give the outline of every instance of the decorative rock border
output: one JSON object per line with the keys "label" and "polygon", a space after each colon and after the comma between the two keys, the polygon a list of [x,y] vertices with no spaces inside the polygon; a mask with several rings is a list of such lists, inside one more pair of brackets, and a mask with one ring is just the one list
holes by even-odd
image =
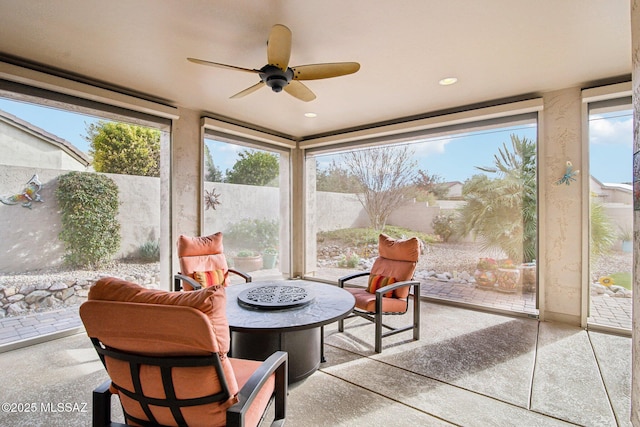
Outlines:
{"label": "decorative rock border", "polygon": [[[473,286],[477,285],[476,281],[472,273],[465,271],[447,271],[439,273],[434,270],[417,270],[414,277],[418,280],[443,282]],[[332,266],[337,267],[340,258],[351,251],[355,252],[356,248],[341,248],[338,246],[325,246],[319,251],[318,264],[322,266]],[[622,287],[614,285],[606,287],[596,282],[591,284],[591,295],[620,298],[631,298],[633,294],[632,291]],[[363,270],[369,270],[375,259],[375,257],[361,259],[357,267]],[[375,254],[378,251],[372,245],[369,249]]]}
{"label": "decorative rock border", "polygon": [[[0,275],[0,318],[11,316],[21,316],[37,312],[47,311],[80,304],[86,300],[90,287],[98,280],[103,277],[111,276],[134,282],[149,288],[158,288],[160,280],[158,271],[151,271],[123,275],[99,273],[90,278],[72,278],[73,272],[62,273],[58,275],[54,273],[43,276],[38,276],[40,280],[34,280],[27,275],[23,276],[11,276],[10,280]],[[78,275],[82,275],[86,276],[86,272],[79,272]]]}
{"label": "decorative rock border", "polygon": [[604,286],[596,282],[591,284],[591,296],[605,296],[619,298],[632,298],[633,293],[632,291],[620,286],[614,285],[608,287]]}

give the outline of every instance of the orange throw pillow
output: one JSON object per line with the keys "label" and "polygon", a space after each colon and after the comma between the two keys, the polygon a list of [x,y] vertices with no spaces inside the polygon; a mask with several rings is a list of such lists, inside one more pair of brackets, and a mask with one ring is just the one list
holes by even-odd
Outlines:
{"label": "orange throw pillow", "polygon": [[[381,276],[383,275],[370,274],[368,282],[367,291],[375,294],[376,290],[396,282],[395,278],[391,277]],[[392,297],[393,291],[384,294],[385,297]]]}
{"label": "orange throw pillow", "polygon": [[193,273],[192,277],[205,288],[214,286],[223,285],[225,282],[225,277],[223,269],[217,269],[212,271],[197,271]]}

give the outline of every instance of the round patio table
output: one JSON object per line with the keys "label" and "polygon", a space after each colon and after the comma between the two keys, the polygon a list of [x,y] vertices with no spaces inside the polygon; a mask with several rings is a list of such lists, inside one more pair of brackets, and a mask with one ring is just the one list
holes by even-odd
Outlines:
{"label": "round patio table", "polygon": [[289,383],[300,381],[317,370],[324,357],[323,350],[324,341],[323,326],[345,317],[354,309],[355,299],[351,294],[338,286],[305,280],[273,280],[234,285],[226,288],[227,303],[226,308],[231,334],[231,357],[263,361],[274,352],[280,350],[289,352]]}

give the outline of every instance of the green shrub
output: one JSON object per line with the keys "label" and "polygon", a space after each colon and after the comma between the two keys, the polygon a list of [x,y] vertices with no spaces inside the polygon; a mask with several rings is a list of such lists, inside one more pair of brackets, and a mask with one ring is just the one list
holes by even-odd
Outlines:
{"label": "green shrub", "polygon": [[343,254],[338,261],[338,267],[343,268],[354,268],[359,264],[360,260],[359,256],[354,253],[350,253],[346,255]]}
{"label": "green shrub", "polygon": [[455,218],[453,214],[436,215],[432,221],[433,228],[436,235],[440,236],[443,242],[447,242],[453,233],[454,222],[454,218]]}
{"label": "green shrub", "polygon": [[240,250],[236,255],[236,257],[254,257],[260,255],[256,252],[251,250]]}
{"label": "green shrub", "polygon": [[117,219],[118,209],[118,187],[112,179],[104,175],[86,172],[71,172],[59,177],[56,195],[61,211],[62,230],[59,235],[65,249],[64,261],[73,267],[98,267],[110,261],[119,248],[120,244],[120,225]]}
{"label": "green shrub", "polygon": [[150,262],[154,262],[159,261],[160,257],[160,244],[158,240],[154,241],[150,240],[140,246],[139,251],[138,249],[139,254],[139,258],[143,261]]}
{"label": "green shrub", "polygon": [[[335,241],[344,246],[355,247],[363,247],[367,245],[377,245],[380,231],[369,228],[350,228],[344,229],[326,231],[317,232],[317,241],[321,243],[326,240]],[[421,232],[415,231],[400,227],[394,226],[386,226],[382,232],[393,238],[405,238],[414,236],[422,240],[425,244],[438,242],[437,237]]]}
{"label": "green shrub", "polygon": [[269,247],[277,247],[279,236],[279,223],[275,220],[244,219],[239,222],[231,224],[224,233],[225,244],[232,248],[244,248],[260,252]]}

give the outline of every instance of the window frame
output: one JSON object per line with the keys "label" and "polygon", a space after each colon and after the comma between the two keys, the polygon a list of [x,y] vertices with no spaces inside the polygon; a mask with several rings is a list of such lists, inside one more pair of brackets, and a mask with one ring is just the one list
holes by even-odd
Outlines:
{"label": "window frame", "polygon": [[590,288],[591,277],[590,272],[590,236],[591,232],[590,217],[590,200],[591,196],[589,179],[591,174],[590,166],[589,115],[594,109],[630,105],[633,109],[632,96],[632,85],[630,81],[616,84],[586,89],[582,90],[582,157],[583,171],[581,175],[583,190],[582,196],[583,218],[587,218],[587,226],[582,228],[582,274],[583,280],[581,298],[581,313],[580,320],[581,328],[625,335],[629,335],[632,331],[603,325],[596,325],[588,321],[591,307]]}
{"label": "window frame", "polygon": [[[315,138],[300,143],[303,153],[305,189],[305,212],[314,212],[314,207],[310,205],[310,200],[308,196],[309,186],[315,186],[315,155],[338,153],[345,150],[410,144],[422,140],[489,129],[506,127],[524,122],[535,122],[537,158],[540,159],[540,142],[541,114],[543,106],[541,97],[524,101],[420,119],[410,123],[384,126],[377,128],[347,132],[339,135]],[[305,257],[303,278],[325,282],[329,280],[309,275],[318,259],[313,232],[305,220]],[[536,173],[537,187],[537,248],[538,254],[536,259],[540,259],[541,243],[542,236],[540,200],[541,189],[540,174]],[[541,311],[540,300],[543,284],[541,266],[538,262],[535,302],[537,310]],[[505,310],[482,307],[491,311],[502,312]],[[540,169],[540,160],[537,160],[536,168]],[[312,167],[314,172],[309,172]]]}
{"label": "window frame", "polygon": [[[239,126],[208,117],[203,117],[201,121],[202,133],[200,151],[200,157],[199,220],[198,226],[202,235],[205,229],[204,185],[206,172],[204,150],[205,139],[212,139],[217,141],[259,150],[278,153],[280,157],[279,187],[280,191],[279,206],[280,212],[285,214],[285,218],[280,218],[280,245],[279,249],[280,269],[283,276],[290,278],[295,276],[295,268],[292,257],[293,249],[293,193],[292,189],[293,183],[293,163],[295,143],[284,137],[264,133],[260,131]],[[281,165],[285,165],[284,171]]]}

